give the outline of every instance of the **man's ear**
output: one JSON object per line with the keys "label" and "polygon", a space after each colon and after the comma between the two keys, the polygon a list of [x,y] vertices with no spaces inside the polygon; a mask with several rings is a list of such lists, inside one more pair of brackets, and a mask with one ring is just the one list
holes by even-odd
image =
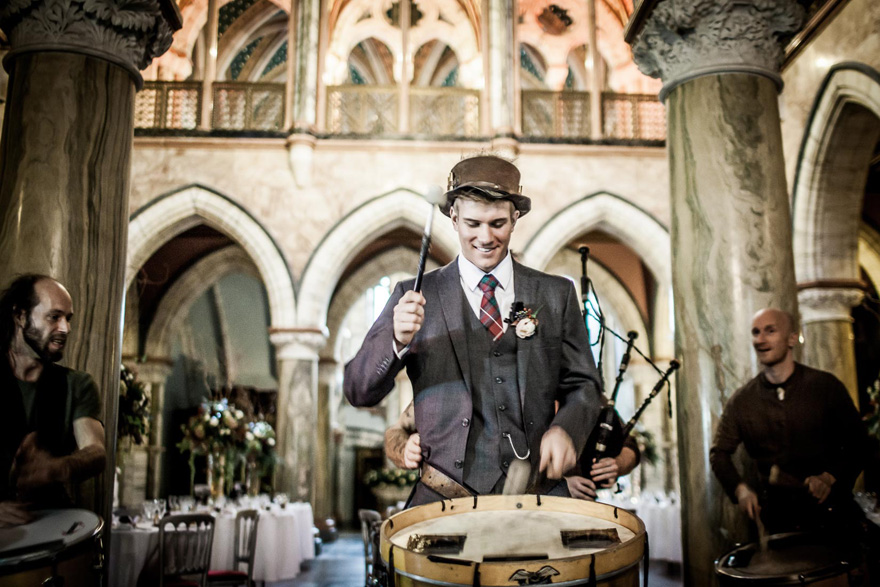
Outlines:
{"label": "man's ear", "polygon": [[24,330],[27,324],[27,314],[26,310],[20,309],[17,307],[13,307],[13,317],[15,324]]}
{"label": "man's ear", "polygon": [[511,230],[516,227],[515,226],[517,221],[520,216],[520,214],[519,210],[515,209],[514,208],[512,215],[511,214],[512,222]]}
{"label": "man's ear", "polygon": [[789,336],[789,348],[792,349],[795,347],[799,340],[799,334],[796,332],[792,332]]}

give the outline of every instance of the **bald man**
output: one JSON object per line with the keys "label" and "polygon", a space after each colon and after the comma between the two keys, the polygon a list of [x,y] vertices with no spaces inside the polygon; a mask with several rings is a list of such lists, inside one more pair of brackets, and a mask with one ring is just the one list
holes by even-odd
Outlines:
{"label": "bald man", "polygon": [[[752,343],[763,371],[734,393],[725,405],[710,453],[710,461],[714,472],[732,501],[751,519],[760,516],[768,532],[775,533],[799,530],[815,530],[843,524],[857,511],[852,499],[852,487],[864,464],[868,448],[867,432],[844,385],[831,374],[796,363],[792,353],[798,337],[795,319],[788,313],[772,307],[760,311],[754,316],[752,326]],[[757,466],[759,486],[755,489],[744,481],[732,462],[732,455],[741,442]]]}

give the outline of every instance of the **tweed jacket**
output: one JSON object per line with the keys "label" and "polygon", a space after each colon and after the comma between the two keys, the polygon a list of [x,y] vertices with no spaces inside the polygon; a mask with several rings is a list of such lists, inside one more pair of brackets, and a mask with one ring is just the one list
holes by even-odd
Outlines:
{"label": "tweed jacket", "polygon": [[[413,385],[415,421],[425,459],[460,482],[472,410],[472,388],[462,305],[467,303],[462,293],[456,259],[450,264],[424,275],[422,292],[426,299],[424,323],[401,360],[393,351],[393,309],[404,293],[412,288],[413,280],[399,283],[381,314],[368,333],[360,350],[345,368],[344,393],[353,406],[372,406],[381,401],[393,388],[395,377],[404,366]],[[573,285],[567,278],[545,274],[513,262],[516,299],[537,314],[539,324],[533,337],[517,340],[517,381],[522,407],[524,431],[529,443],[533,471],[539,465],[541,436],[553,425],[559,425],[568,433],[579,454],[596,422],[602,405],[599,377],[589,347],[588,337]]]}

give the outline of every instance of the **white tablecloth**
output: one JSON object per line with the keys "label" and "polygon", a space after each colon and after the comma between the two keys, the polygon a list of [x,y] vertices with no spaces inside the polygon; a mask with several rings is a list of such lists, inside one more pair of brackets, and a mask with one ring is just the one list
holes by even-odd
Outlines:
{"label": "white tablecloth", "polygon": [[[313,519],[311,506],[307,503],[293,503],[282,509],[277,506],[261,511],[258,529],[254,567],[254,580],[271,582],[292,579],[298,574],[302,562],[315,557],[312,529]],[[133,529],[126,524],[112,529],[112,547],[109,563],[109,587],[134,587],[149,556],[158,549],[158,529],[149,524]],[[231,569],[234,552],[234,512],[223,512],[216,516],[211,562],[211,570]]]}
{"label": "white tablecloth", "polygon": [[682,559],[681,532],[681,520],[680,505],[677,500],[671,500],[664,497],[658,498],[652,495],[627,500],[612,498],[608,500],[600,499],[599,501],[632,511],[644,522],[649,539],[650,559],[681,563]]}

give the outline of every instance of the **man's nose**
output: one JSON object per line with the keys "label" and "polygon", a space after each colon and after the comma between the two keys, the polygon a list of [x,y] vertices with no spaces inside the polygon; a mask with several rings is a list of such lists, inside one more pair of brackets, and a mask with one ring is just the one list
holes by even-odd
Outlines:
{"label": "man's nose", "polygon": [[490,243],[492,240],[492,231],[488,225],[482,225],[478,230],[478,236],[479,240],[483,243]]}
{"label": "man's nose", "polygon": [[58,323],[58,330],[63,333],[67,334],[70,330],[70,325],[69,321],[65,318],[61,318]]}

